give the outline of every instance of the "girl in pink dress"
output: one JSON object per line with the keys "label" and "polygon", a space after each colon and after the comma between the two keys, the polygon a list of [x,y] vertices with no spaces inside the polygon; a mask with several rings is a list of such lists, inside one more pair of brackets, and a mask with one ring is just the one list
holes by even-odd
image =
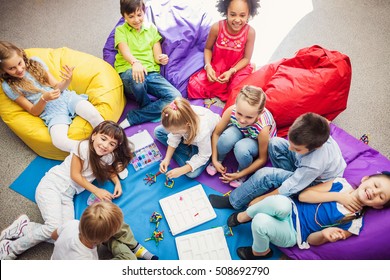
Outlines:
{"label": "girl in pink dress", "polygon": [[249,17],[253,16],[257,14],[257,9],[260,7],[259,0],[219,0],[216,6],[218,10],[226,19],[213,24],[210,30],[204,51],[204,56],[205,64],[204,68],[190,77],[189,83],[187,89],[189,98],[195,99],[200,98],[208,98],[219,97],[223,102],[227,100],[232,89],[237,85],[253,71],[253,67],[250,62],[254,47],[255,37],[255,31],[248,23]]}

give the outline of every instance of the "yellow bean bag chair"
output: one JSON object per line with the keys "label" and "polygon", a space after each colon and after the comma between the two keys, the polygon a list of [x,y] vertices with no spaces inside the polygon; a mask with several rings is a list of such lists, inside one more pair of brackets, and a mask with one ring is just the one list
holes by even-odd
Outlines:
{"label": "yellow bean bag chair", "polygon": [[[56,49],[44,48],[34,48],[25,50],[28,57],[36,56],[42,59],[46,63],[54,77],[61,81],[59,75],[63,65],[75,66],[73,73],[73,78],[69,88],[79,94],[84,93],[89,96],[89,100],[97,109],[105,120],[109,120],[118,121],[124,109],[126,101],[123,92],[123,87],[121,79],[111,65],[99,58],[93,56],[89,54],[77,51],[65,47]],[[34,116],[27,112],[13,101],[7,97],[0,86],[0,115],[2,119],[16,135],[22,139],[32,150],[42,157],[59,160],[62,160],[69,154],[56,148],[52,143],[48,128],[40,118]],[[70,126],[68,134],[69,138],[79,140],[87,138],[92,131],[91,125],[81,117],[77,116]]]}

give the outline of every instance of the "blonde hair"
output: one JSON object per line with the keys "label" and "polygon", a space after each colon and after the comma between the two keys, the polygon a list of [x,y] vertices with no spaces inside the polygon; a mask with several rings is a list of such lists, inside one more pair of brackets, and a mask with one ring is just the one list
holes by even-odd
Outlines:
{"label": "blonde hair", "polygon": [[47,72],[43,65],[37,61],[28,58],[26,54],[23,49],[17,47],[11,43],[4,41],[0,41],[0,71],[1,69],[0,82],[5,81],[16,94],[23,95],[22,89],[23,90],[31,94],[35,94],[43,91],[36,87],[33,81],[25,77],[22,78],[14,77],[5,72],[3,68],[4,61],[12,57],[15,53],[23,59],[25,63],[26,67],[26,71],[30,73],[40,84],[46,86],[50,86]]}
{"label": "blonde hair", "polygon": [[123,214],[121,210],[118,206],[111,202],[105,201],[101,201],[93,204],[86,208],[80,219],[79,229],[80,233],[85,239],[94,244],[99,244],[110,239],[114,234],[118,232],[121,227],[123,223]]}
{"label": "blonde hair", "polygon": [[188,100],[182,97],[178,97],[173,101],[164,107],[162,111],[161,120],[163,127],[168,128],[173,127],[177,128],[186,127],[187,131],[187,139],[183,142],[186,144],[191,144],[196,136],[198,131],[199,125],[199,118],[192,108]]}
{"label": "blonde hair", "polygon": [[246,101],[249,105],[254,106],[258,106],[258,111],[259,115],[264,110],[266,101],[266,96],[263,90],[259,87],[257,87],[249,85],[245,85],[241,90],[236,99],[236,105],[239,100],[242,100]]}

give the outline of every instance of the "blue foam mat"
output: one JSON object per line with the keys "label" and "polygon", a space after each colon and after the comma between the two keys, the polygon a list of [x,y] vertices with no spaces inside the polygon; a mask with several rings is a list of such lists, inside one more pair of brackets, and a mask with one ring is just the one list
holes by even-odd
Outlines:
{"label": "blue foam mat", "polygon": [[[148,173],[157,173],[159,163],[155,163],[147,167],[136,172],[130,165],[129,169],[129,176],[122,181],[123,195],[113,201],[121,208],[125,216],[125,220],[131,227],[137,240],[153,253],[157,255],[163,260],[178,260],[178,255],[175,243],[175,237],[201,231],[220,226],[225,226],[227,218],[234,211],[227,209],[215,209],[217,216],[216,218],[203,224],[179,234],[174,237],[169,231],[169,227],[165,218],[160,221],[158,228],[160,231],[164,231],[164,239],[157,245],[153,240],[149,241],[143,241],[150,237],[155,228],[155,224],[148,221],[153,212],[156,211],[164,215],[158,201],[163,198],[184,190],[199,184],[197,181],[190,179],[185,176],[175,179],[175,186],[171,189],[164,186],[165,177],[162,175],[157,177],[157,182],[151,186],[146,185],[144,179]],[[37,157],[13,183],[10,188],[31,200],[34,202],[35,190],[40,180],[49,169],[55,165],[62,162],[53,160]],[[227,236],[226,239],[232,259],[239,259],[236,253],[236,248],[242,246],[250,246],[253,240],[251,235],[250,224],[244,224],[233,229],[233,236]],[[75,196],[75,212],[76,218],[79,218],[87,206],[87,202],[90,192],[85,191],[80,194]],[[207,195],[214,193],[219,195],[220,193],[207,186],[202,184],[204,190]],[[282,254],[276,247],[272,246],[274,253],[273,259],[280,259]],[[102,187],[112,192],[114,185],[110,182],[106,182]]]}

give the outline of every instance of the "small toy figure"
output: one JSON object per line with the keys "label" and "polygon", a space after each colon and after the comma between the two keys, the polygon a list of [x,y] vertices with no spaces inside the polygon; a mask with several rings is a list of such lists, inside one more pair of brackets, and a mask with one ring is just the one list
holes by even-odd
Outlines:
{"label": "small toy figure", "polygon": [[233,236],[232,228],[227,225],[224,225],[223,228],[225,236]]}
{"label": "small toy figure", "polygon": [[150,238],[146,238],[145,241],[147,241],[154,240],[156,244],[156,246],[158,246],[160,241],[162,241],[164,239],[163,232],[165,231],[154,231],[151,237]]}
{"label": "small toy figure", "polygon": [[173,188],[174,184],[174,180],[172,179],[168,179],[170,178],[166,177],[166,181],[165,181],[164,185],[169,188]]}
{"label": "small toy figure", "polygon": [[360,141],[364,142],[363,143],[368,145],[369,143],[369,134],[364,134],[360,137]]}
{"label": "small toy figure", "polygon": [[142,180],[144,180],[146,185],[150,185],[150,186],[154,184],[155,182],[156,184],[157,176],[161,174],[161,172],[158,172],[155,174],[150,173],[145,176],[147,177]]}
{"label": "small toy figure", "polygon": [[211,105],[215,104],[217,101],[213,99],[208,100],[210,101],[206,101],[205,99],[204,103],[204,107],[208,108],[209,110],[211,106]]}
{"label": "small toy figure", "polygon": [[155,211],[156,212],[153,212],[149,220],[150,222],[155,223],[156,223],[156,229],[158,228],[159,222],[163,217],[161,214]]}

